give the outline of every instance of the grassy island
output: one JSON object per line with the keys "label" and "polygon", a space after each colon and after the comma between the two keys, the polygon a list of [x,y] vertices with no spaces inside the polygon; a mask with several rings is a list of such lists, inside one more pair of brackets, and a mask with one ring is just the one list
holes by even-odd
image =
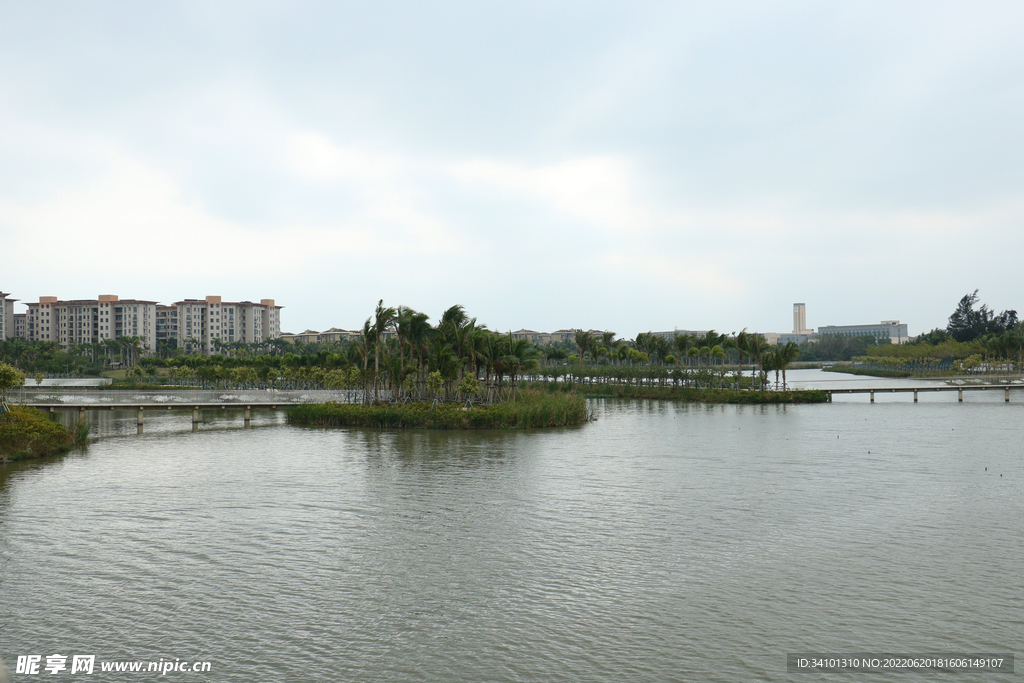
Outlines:
{"label": "grassy island", "polygon": [[395,405],[372,405],[329,403],[300,405],[289,408],[287,418],[290,423],[317,426],[343,426],[442,429],[518,429],[548,427],[560,427],[582,424],[591,418],[583,398],[575,393],[546,395],[539,392],[525,391],[513,401],[508,400],[492,405],[477,405],[470,407],[457,403],[435,404],[419,401]]}
{"label": "grassy island", "polygon": [[10,412],[0,417],[0,462],[5,462],[46,456],[64,453],[72,449],[85,446],[88,440],[89,424],[83,421],[77,422],[69,430],[48,418],[46,414],[34,408],[18,406],[12,406]]}

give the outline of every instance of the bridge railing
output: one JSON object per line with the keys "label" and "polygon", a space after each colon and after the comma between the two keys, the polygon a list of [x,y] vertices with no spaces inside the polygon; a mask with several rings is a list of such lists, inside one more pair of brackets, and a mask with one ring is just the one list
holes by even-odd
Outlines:
{"label": "bridge railing", "polygon": [[228,390],[213,391],[207,390],[96,390],[66,387],[44,387],[39,389],[8,391],[8,401],[13,404],[29,405],[38,404],[94,405],[105,408],[115,405],[138,406],[142,405],[185,406],[192,404],[210,404],[241,405],[259,403],[279,403],[284,404],[317,403],[332,401],[340,403],[361,403],[363,399],[363,390],[319,390],[297,391],[257,390],[240,391]]}

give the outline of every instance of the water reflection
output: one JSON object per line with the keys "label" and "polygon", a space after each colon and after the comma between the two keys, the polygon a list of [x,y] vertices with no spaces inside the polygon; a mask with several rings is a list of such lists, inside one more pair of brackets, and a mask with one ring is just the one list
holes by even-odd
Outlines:
{"label": "water reflection", "polygon": [[1024,636],[1019,618],[1024,592],[1024,475],[1017,428],[1024,406],[855,404],[730,406],[604,399],[592,402],[599,421],[571,430],[447,432],[300,428],[281,424],[281,414],[253,414],[262,425],[244,430],[239,415],[214,415],[193,435],[188,412],[146,416],[146,432],[135,436],[135,413],[96,413],[98,438],[84,455],[0,467],[0,569],[5,653],[89,651],[105,658],[179,656],[214,660],[218,680],[555,681],[692,680],[804,680],[784,673],[787,650],[913,649],[923,642],[958,650],[1008,650]]}

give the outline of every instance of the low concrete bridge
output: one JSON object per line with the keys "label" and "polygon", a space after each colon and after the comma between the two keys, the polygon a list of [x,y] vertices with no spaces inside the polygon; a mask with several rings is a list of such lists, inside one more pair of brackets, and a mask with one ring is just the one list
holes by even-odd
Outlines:
{"label": "low concrete bridge", "polygon": [[875,393],[913,393],[913,400],[916,404],[919,400],[919,392],[949,392],[954,391],[958,392],[958,401],[963,402],[964,391],[974,391],[997,390],[1002,389],[1004,393],[1004,402],[1010,403],[1010,389],[1024,389],[1024,385],[1018,384],[980,384],[976,385],[956,385],[921,387],[856,388],[840,389],[824,389],[829,395],[829,402],[834,394],[870,394],[870,402],[875,403]]}
{"label": "low concrete bridge", "polygon": [[137,415],[138,434],[143,432],[144,416],[146,412],[151,413],[173,411],[191,410],[193,431],[197,431],[200,421],[200,411],[207,410],[243,410],[244,425],[248,427],[251,423],[251,411],[255,409],[282,409],[294,404],[275,402],[273,403],[253,403],[235,404],[213,403],[193,403],[189,405],[167,405],[147,404],[129,405],[125,404],[103,405],[72,405],[65,403],[52,404],[42,403],[32,403],[33,407],[49,412],[68,411],[77,411],[83,419],[87,410],[129,411],[134,410]]}
{"label": "low concrete bridge", "polygon": [[58,390],[46,388],[40,390],[22,390],[9,393],[8,399],[11,404],[31,406],[49,412],[76,412],[84,418],[86,411],[136,411],[138,432],[142,434],[145,414],[191,410],[193,431],[197,431],[202,411],[242,411],[245,426],[250,426],[252,410],[277,410],[300,404],[332,401],[340,403],[362,403],[364,394],[361,390],[259,391],[211,391],[153,390],[143,391],[121,390]]}

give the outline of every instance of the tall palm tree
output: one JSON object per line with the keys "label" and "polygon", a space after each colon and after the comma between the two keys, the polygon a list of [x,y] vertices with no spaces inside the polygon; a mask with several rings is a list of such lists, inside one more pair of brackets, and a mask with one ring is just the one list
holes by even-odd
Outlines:
{"label": "tall palm tree", "polygon": [[665,365],[665,357],[669,354],[671,346],[668,339],[664,337],[657,337],[655,336],[650,338],[650,347],[657,355],[657,359],[658,365]]}
{"label": "tall palm tree", "polygon": [[375,317],[373,325],[374,339],[374,347],[375,373],[379,373],[380,344],[387,331],[392,328],[397,312],[395,308],[383,306],[382,298],[378,303],[375,312]]}
{"label": "tall palm tree", "polygon": [[502,357],[502,361],[510,376],[510,394],[514,400],[516,388],[516,375],[525,371],[536,368],[538,364],[537,360],[538,350],[527,340],[514,340],[510,332],[506,340],[505,353]]}
{"label": "tall palm tree", "polygon": [[776,362],[776,354],[775,350],[767,350],[762,352],[760,359],[761,376],[762,386],[767,385],[767,373],[772,370],[774,370],[776,374],[776,388],[778,384],[778,370]]}
{"label": "tall palm tree", "polygon": [[694,337],[687,334],[680,334],[676,333],[673,338],[673,345],[676,351],[676,355],[681,359],[684,357],[688,356],[688,352],[694,343]]}
{"label": "tall palm tree", "polygon": [[709,356],[709,365],[712,358],[720,358],[720,364],[724,366],[726,359],[727,355],[725,350],[722,345],[716,345],[710,349],[708,354]]}
{"label": "tall palm tree", "polygon": [[607,351],[607,356],[611,359],[617,358],[615,352],[624,342],[615,338],[615,332],[611,331],[604,331],[601,335],[601,344]]}
{"label": "tall palm tree", "polygon": [[448,308],[443,314],[438,324],[438,328],[442,331],[463,326],[470,321],[462,305],[457,304]]}
{"label": "tall palm tree", "polygon": [[786,389],[786,368],[799,357],[799,347],[794,341],[789,341],[776,352],[776,367],[782,371],[783,383],[783,389]]}
{"label": "tall palm tree", "polygon": [[368,363],[370,356],[370,352],[374,345],[375,334],[371,319],[367,318],[358,336],[358,340],[357,347],[360,352],[360,356],[363,362],[363,368],[364,374],[368,369]]}
{"label": "tall palm tree", "polygon": [[[751,357],[753,364],[759,367],[762,366],[763,355],[768,348],[768,343],[763,335],[754,333],[748,336],[747,349],[747,354]],[[752,379],[755,374],[755,368],[752,366]]]}
{"label": "tall palm tree", "polygon": [[574,340],[580,352],[580,364],[583,364],[584,355],[589,351],[591,351],[594,345],[594,336],[588,331],[583,331],[581,328],[574,331]]}
{"label": "tall palm tree", "polygon": [[750,335],[746,332],[746,327],[738,333],[733,341],[739,357],[739,366],[737,374],[737,378],[742,375],[742,368],[744,356],[747,354],[747,349],[749,345],[749,339]]}

